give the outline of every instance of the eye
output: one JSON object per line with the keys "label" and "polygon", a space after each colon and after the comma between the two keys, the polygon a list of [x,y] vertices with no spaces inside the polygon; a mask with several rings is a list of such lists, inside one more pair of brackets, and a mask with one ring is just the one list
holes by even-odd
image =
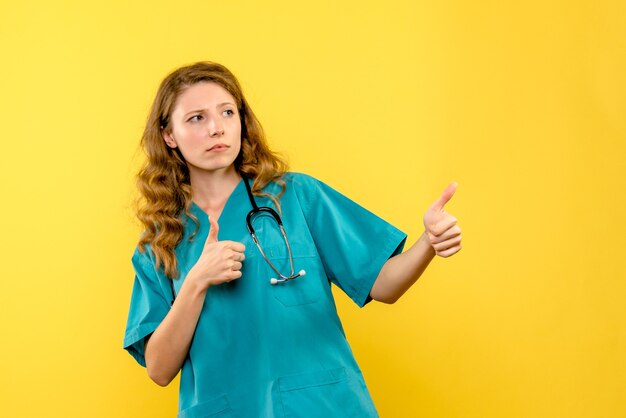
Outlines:
{"label": "eye", "polygon": [[188,121],[194,122],[202,120],[203,116],[199,114],[197,115],[195,115],[191,117]]}
{"label": "eye", "polygon": [[223,112],[225,113],[229,116],[231,116],[235,114],[235,112],[231,109],[227,109]]}

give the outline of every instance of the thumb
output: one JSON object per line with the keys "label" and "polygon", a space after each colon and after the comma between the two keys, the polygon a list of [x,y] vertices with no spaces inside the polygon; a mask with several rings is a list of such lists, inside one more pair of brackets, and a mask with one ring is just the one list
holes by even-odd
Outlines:
{"label": "thumb", "polygon": [[209,215],[210,229],[206,242],[206,244],[213,243],[217,242],[218,240],[219,224],[218,226],[217,220],[213,219],[215,218]]}
{"label": "thumb", "polygon": [[439,198],[435,201],[431,207],[432,209],[441,211],[444,207],[447,202],[451,199],[455,192],[457,188],[458,184],[455,182],[453,182],[445,189]]}

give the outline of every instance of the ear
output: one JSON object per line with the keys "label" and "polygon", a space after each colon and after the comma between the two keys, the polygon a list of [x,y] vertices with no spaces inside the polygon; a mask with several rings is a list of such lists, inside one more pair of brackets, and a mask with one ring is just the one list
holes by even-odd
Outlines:
{"label": "ear", "polygon": [[166,131],[167,130],[162,130],[161,135],[167,145],[171,148],[176,148],[177,146],[177,144],[171,133]]}

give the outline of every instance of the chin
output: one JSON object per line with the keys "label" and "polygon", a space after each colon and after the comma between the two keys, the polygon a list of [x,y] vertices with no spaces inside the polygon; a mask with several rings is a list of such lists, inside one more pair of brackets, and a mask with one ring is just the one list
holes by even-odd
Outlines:
{"label": "chin", "polygon": [[228,169],[230,167],[234,165],[234,160],[227,162],[221,163],[215,162],[207,164],[206,162],[198,164],[188,164],[189,170],[199,170],[204,171],[211,172]]}

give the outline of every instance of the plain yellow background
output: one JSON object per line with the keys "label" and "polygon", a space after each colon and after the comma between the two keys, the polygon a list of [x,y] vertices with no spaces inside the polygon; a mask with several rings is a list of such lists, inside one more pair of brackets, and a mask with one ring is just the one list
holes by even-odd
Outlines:
{"label": "plain yellow background", "polygon": [[7,417],[175,417],[178,379],[166,389],[158,387],[121,347],[134,275],[130,260],[140,229],[131,209],[135,174],[142,160],[137,143],[160,79],[174,68],[203,59],[224,63],[237,75],[274,148],[288,157],[292,169],[316,176],[407,232],[411,245],[423,230],[422,214],[452,180],[460,185],[448,207],[463,229],[463,251],[448,259],[436,258],[419,282],[395,305],[371,304],[360,310],[340,291],[335,292],[346,332],[382,417],[470,418],[611,418],[626,417],[626,284],[624,279],[626,176],[626,4],[622,1],[327,1],[151,2],[4,1],[0,5],[1,230],[2,284],[0,291],[0,415]]}

